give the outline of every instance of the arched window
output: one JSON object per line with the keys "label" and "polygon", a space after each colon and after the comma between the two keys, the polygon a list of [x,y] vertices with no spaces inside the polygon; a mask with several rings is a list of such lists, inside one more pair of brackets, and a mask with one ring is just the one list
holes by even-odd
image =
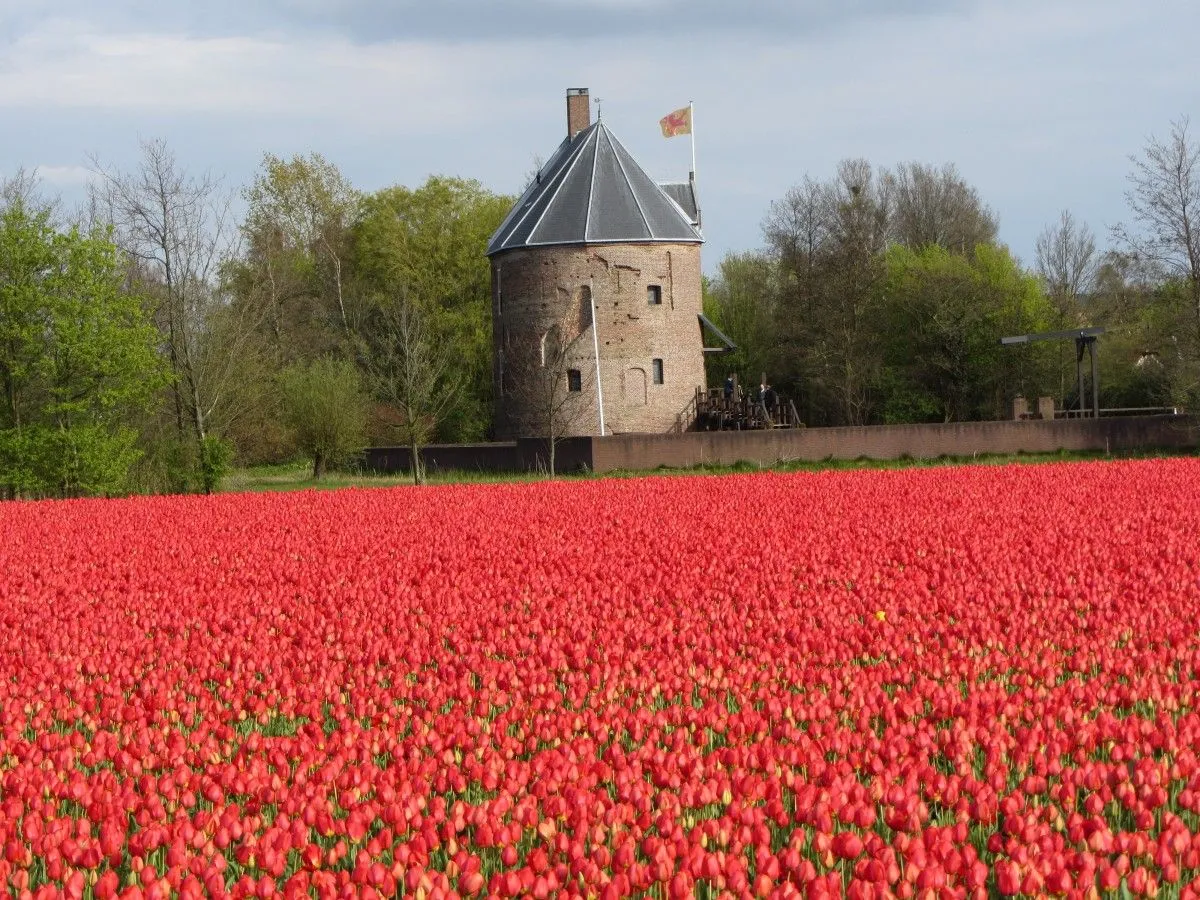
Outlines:
{"label": "arched window", "polygon": [[645,369],[638,367],[630,367],[622,374],[621,383],[622,396],[629,406],[642,406],[647,405],[647,381]]}

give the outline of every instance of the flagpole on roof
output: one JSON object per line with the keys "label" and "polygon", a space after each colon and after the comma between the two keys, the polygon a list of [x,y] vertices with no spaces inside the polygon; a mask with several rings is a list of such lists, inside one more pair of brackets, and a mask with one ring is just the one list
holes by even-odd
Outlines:
{"label": "flagpole on roof", "polygon": [[695,129],[694,102],[689,100],[689,117],[690,125],[691,153],[692,157],[691,174],[692,180],[695,181],[696,175]]}

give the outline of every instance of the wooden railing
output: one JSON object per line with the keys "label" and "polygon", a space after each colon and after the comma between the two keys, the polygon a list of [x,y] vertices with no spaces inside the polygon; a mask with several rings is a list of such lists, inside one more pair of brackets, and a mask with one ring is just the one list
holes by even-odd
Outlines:
{"label": "wooden railing", "polygon": [[769,406],[760,399],[751,397],[739,390],[727,397],[722,388],[713,388],[706,392],[699,389],[689,406],[677,418],[677,431],[681,434],[685,430],[754,430],[803,427],[792,400],[775,396],[774,403]]}

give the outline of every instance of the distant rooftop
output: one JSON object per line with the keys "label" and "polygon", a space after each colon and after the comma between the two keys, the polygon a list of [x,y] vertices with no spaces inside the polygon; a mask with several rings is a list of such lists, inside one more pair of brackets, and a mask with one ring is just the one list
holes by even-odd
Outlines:
{"label": "distant rooftop", "polygon": [[600,120],[564,140],[507,216],[489,242],[487,255],[518,248],[570,244],[645,242],[703,242],[698,226],[694,187],[690,183],[661,187],[653,181]]}
{"label": "distant rooftop", "polygon": [[678,205],[688,218],[692,225],[699,229],[701,226],[699,206],[694,179],[690,179],[686,182],[674,182],[660,183],[659,185],[670,198]]}

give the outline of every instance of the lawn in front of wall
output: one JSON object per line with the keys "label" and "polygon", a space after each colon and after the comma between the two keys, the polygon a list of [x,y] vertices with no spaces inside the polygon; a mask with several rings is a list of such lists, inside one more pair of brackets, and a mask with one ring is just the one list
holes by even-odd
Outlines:
{"label": "lawn in front of wall", "polygon": [[[557,477],[573,480],[609,477],[623,478],[670,474],[683,475],[717,475],[765,471],[786,472],[873,469],[898,469],[966,465],[1038,464],[1106,459],[1159,458],[1194,454],[1147,453],[1116,455],[1095,451],[1059,451],[1054,453],[980,454],[969,457],[903,458],[884,460],[861,458],[851,460],[827,459],[816,461],[788,460],[769,465],[745,461],[730,465],[702,465],[680,469],[662,467],[651,470],[619,470],[599,476],[594,473],[565,473]],[[311,464],[305,460],[288,463],[235,469],[223,480],[221,488],[224,492],[288,491],[306,489],[334,489],[350,487],[385,487],[412,484],[411,474],[407,472],[380,474],[345,469],[328,472],[319,480],[313,480]],[[432,471],[427,472],[427,484],[525,482],[542,480],[548,477],[543,473],[485,472],[461,470]]]}

